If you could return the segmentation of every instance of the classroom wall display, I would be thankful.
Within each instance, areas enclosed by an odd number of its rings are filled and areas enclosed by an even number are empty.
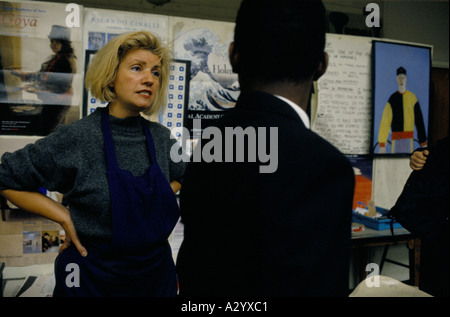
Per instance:
[[[373,172],[373,163],[372,158],[368,155],[351,155],[346,156],[352,165],[354,171],[355,177],[355,182],[354,195],[352,208],[354,211],[357,207],[364,208],[368,207],[368,203],[372,200],[372,194],[373,180],[372,176]]]
[[[203,129],[213,124],[215,119],[220,118],[228,109],[233,108],[240,93],[237,74],[233,73],[228,57],[229,44],[233,41],[234,29],[234,23],[171,17],[170,22],[170,27],[174,44],[174,56],[178,59],[191,61],[190,76],[190,90],[186,121],[186,126],[193,139],[197,138]],[[194,128],[193,119],[201,119],[201,128]]]
[[[375,155],[410,155],[416,148],[427,146],[430,92],[431,60],[431,47],[381,41],[374,41],[372,58],[373,62],[373,132],[372,149]]]
[[[161,124],[167,127],[171,130],[173,136],[176,138],[180,145],[182,145],[182,141],[185,124],[186,111],[189,98],[189,82],[191,62],[189,61],[175,59],[172,61],[170,74],[168,95],[167,99],[168,103],[164,113],[160,114],[158,119]]]
[[[24,266],[36,264],[44,264],[53,263],[59,251],[59,246],[63,244],[65,239],[65,233],[61,226],[55,222],[42,217],[19,210],[10,210],[8,209],[1,212],[5,212],[5,219],[0,221],[0,262],[4,262],[8,266]]]
[[[43,136],[49,134],[59,123],[68,123],[80,118],[80,108],[82,97],[82,37],[81,28],[66,23],[66,19],[69,14],[66,10],[66,4],[39,2],[10,2],[0,1],[0,8],[0,124],[0,134],[9,135],[34,135]],[[82,22],[83,14],[76,17]]]
[[[84,87],[84,91],[83,110],[82,114],[85,116],[90,114],[95,111],[96,108],[101,107],[106,107],[107,103],[108,102],[103,102],[96,98]],[[84,51],[85,59],[84,72],[86,73],[89,64],[94,57],[97,50],[86,50]]]
[[[397,200],[403,189],[407,179],[412,171],[409,165],[409,158],[407,157],[387,156],[377,155],[373,157],[373,180],[372,195],[375,202],[376,206],[386,209],[392,208]]]
[[[343,153],[351,155],[366,155],[370,153],[371,120],[371,95],[372,91],[370,78],[371,58],[371,38],[331,34],[327,34],[325,51],[329,54],[329,63],[326,73],[317,81],[315,94],[317,99],[311,112],[311,129],[327,140]]]

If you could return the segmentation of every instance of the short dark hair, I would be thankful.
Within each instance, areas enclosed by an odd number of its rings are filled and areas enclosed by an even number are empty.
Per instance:
[[[311,77],[323,59],[323,54],[325,46],[326,18],[325,8],[321,1],[311,0],[243,0],[237,14],[234,39],[235,50],[239,53],[240,60],[238,72],[249,78],[266,83],[281,81],[301,82]]]

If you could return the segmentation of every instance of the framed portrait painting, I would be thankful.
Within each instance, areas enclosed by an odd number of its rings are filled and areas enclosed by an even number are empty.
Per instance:
[[[373,119],[372,138],[372,151],[374,155],[389,155],[406,156],[411,154],[415,149],[427,146],[428,139],[429,117],[430,89],[431,57],[431,47],[405,44],[401,43],[381,41],[373,41],[372,50]]]

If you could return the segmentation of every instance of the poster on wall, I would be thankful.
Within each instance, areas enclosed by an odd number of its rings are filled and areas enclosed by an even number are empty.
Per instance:
[[[82,6],[77,6],[67,9],[67,5],[63,4],[40,2],[8,2],[0,1],[0,110],[1,120],[0,133],[7,135],[31,135],[44,136],[53,131],[58,124],[69,123],[80,118],[80,108],[82,100],[82,80],[81,76],[82,62]]]
[[[373,41],[373,52],[372,56],[373,62],[373,117],[372,150],[375,155],[392,155],[403,156],[408,155],[416,149],[427,145],[428,133],[431,62],[431,47],[383,41]]]
[[[329,57],[329,63],[326,73],[317,81],[315,89],[316,102],[311,103],[315,105],[311,110],[311,129],[324,138],[345,154],[352,155],[366,155],[370,153],[371,122],[371,78],[370,74],[372,38],[339,35],[335,34],[327,34],[325,50]]]
[[[352,209],[355,210],[358,208],[367,209],[368,203],[372,200],[373,168],[373,161],[370,155],[348,155],[347,158],[352,165],[355,176],[355,182],[354,195]]]
[[[123,33],[135,31],[150,31],[159,37],[164,43],[168,43],[168,16],[150,14],[109,10],[88,8],[85,8],[83,47],[85,52],[86,67],[97,51],[113,38],[118,35]],[[90,93],[85,91],[85,95],[83,109],[83,116],[90,114],[98,107],[103,107],[107,105],[93,97]]]
[[[108,104],[105,102],[101,101],[93,96],[90,92],[85,89],[84,90],[83,111],[83,116],[89,115],[90,114],[95,111],[96,108],[100,107],[104,107]],[[89,64],[94,57],[97,50],[85,50],[85,74],[86,72]]]
[[[234,23],[170,17],[170,27],[174,43],[174,58],[191,61],[189,84],[190,89],[188,106],[186,118],[186,127],[189,131],[192,139],[197,139],[204,128],[214,124],[214,120],[220,118],[226,110],[234,107],[240,92],[237,75],[233,73],[228,57],[229,44],[233,41]]]
[[[58,254],[59,248],[64,242],[66,237],[65,232],[61,226],[55,222],[39,216],[17,209],[7,209],[2,211],[2,218],[0,222],[0,262],[4,262],[8,266],[25,266],[39,264],[48,264],[53,263]]]
[[[183,144],[183,135],[185,124],[186,111],[189,97],[189,81],[188,79],[190,75],[190,61],[178,60],[174,59],[171,64],[168,94],[167,99],[167,106],[164,112],[159,115],[158,122],[171,130],[172,134],[177,140],[182,147]]]

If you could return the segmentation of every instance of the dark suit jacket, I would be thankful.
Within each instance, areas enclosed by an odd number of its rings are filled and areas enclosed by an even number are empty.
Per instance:
[[[178,255],[177,266],[181,296],[346,296],[348,292],[351,228],[351,213],[354,185],[354,173],[348,160],[336,149],[321,137],[305,127],[298,115],[288,104],[269,94],[258,92],[242,92],[235,108],[229,111],[216,125],[223,132],[226,127],[267,127],[278,127],[278,169],[273,173],[259,173],[260,162],[235,163],[223,162],[193,162],[188,165],[180,198],[182,219],[185,227],[184,239]],[[210,140],[202,140],[204,145]]]

